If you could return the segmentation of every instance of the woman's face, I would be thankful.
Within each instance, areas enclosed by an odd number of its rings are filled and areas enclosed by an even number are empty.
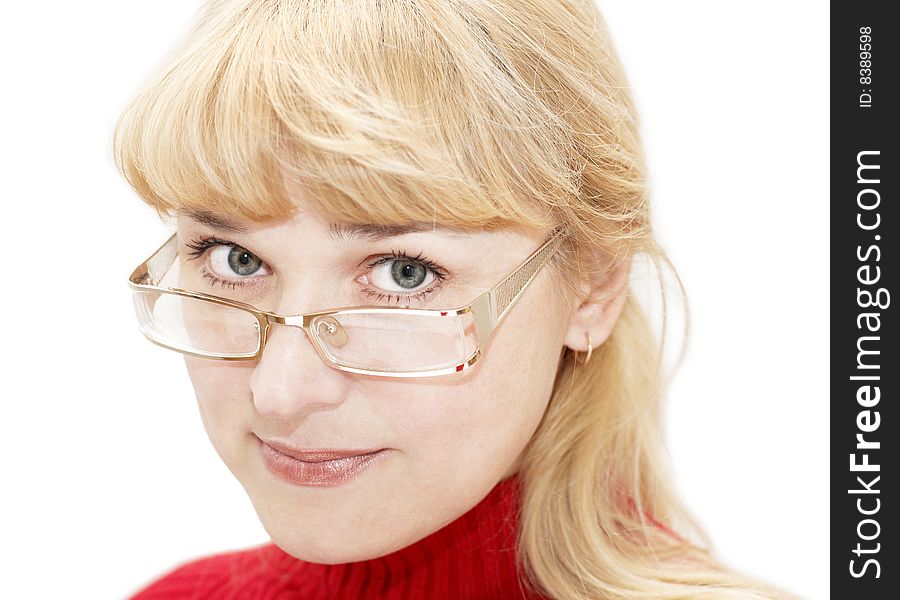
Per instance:
[[[370,559],[403,548],[448,524],[479,502],[499,481],[516,473],[523,450],[538,426],[549,400],[568,323],[567,303],[545,267],[500,323],[474,367],[453,375],[424,378],[385,378],[343,372],[325,365],[300,327],[274,326],[261,360],[230,362],[191,357],[185,359],[209,437],[221,458],[244,486],[262,522],[275,543],[294,556],[312,562],[333,563]],[[476,233],[442,230],[409,233],[380,240],[332,238],[328,222],[313,213],[296,192],[297,216],[258,224],[220,215],[244,231],[231,230],[205,214],[181,215],[178,220],[180,270],[195,289],[239,299],[281,314],[298,314],[342,306],[378,304],[444,309],[466,304],[514,270],[545,241],[549,232],[507,231]],[[273,455],[264,442],[301,449],[384,449],[369,466],[348,480],[324,486],[289,482],[269,468],[273,461],[291,468],[291,459]],[[400,252],[425,262],[400,270],[392,254]],[[438,288],[420,297],[405,297],[430,288]]]

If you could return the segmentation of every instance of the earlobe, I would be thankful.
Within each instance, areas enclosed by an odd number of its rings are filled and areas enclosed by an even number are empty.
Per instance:
[[[592,286],[586,299],[573,311],[570,323],[563,343],[573,350],[586,353],[590,344],[594,350],[607,340],[621,313],[630,290],[629,283],[631,267],[631,257],[620,262],[613,270],[607,272],[604,280]]]

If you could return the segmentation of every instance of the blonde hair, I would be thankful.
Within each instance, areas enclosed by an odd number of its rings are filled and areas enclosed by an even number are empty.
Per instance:
[[[575,295],[578,277],[601,274],[637,254],[649,257],[660,273],[669,260],[653,238],[637,120],[625,77],[599,12],[590,0],[212,0],[206,5],[194,30],[169,59],[168,66],[138,94],[122,115],[113,137],[116,165],[140,196],[162,214],[178,209],[212,209],[257,220],[292,214],[285,181],[301,182],[314,209],[334,220],[388,224],[432,220],[463,228],[548,227],[567,223],[570,235],[552,263],[557,277]],[[705,549],[706,539],[671,492],[661,456],[662,340],[657,340],[640,305],[631,294],[612,333],[586,366],[576,366],[574,352],[563,352],[548,409],[524,456],[518,556],[526,584],[555,599],[769,598],[780,595],[720,566]]]

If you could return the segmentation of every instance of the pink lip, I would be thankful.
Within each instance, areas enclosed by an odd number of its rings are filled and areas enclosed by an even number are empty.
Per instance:
[[[276,442],[268,442],[260,440],[259,444],[262,458],[268,470],[276,476],[289,483],[303,486],[332,487],[341,485],[351,480],[384,457],[387,449],[362,450],[314,449],[306,450],[293,448]]]

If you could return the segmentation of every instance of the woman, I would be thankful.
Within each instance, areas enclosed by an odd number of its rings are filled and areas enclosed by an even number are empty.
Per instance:
[[[144,201],[176,219],[177,233],[134,272],[135,304],[143,331],[153,342],[184,353],[207,433],[221,458],[244,486],[273,544],[193,561],[148,586],[136,597],[457,598],[768,598],[777,595],[719,566],[702,546],[702,535],[670,492],[660,454],[661,348],[628,286],[633,257],[649,257],[659,269],[668,260],[653,238],[635,113],[620,66],[595,6],[576,0],[448,2],[430,0],[258,1],[210,1],[196,27],[160,75],[128,107],[116,128],[115,151],[120,170]]]

